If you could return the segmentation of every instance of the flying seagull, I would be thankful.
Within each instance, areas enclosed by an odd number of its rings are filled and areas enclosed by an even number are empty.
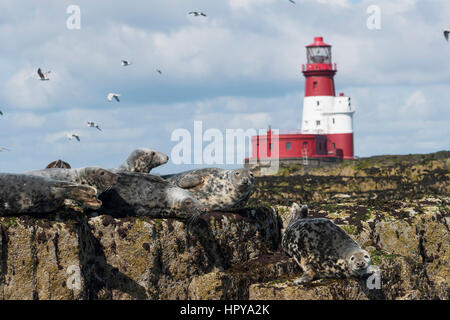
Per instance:
[[[6,151],[10,151],[11,150],[4,147],[0,147],[0,152]]]
[[[2,111],[0,109],[0,115],[4,116],[2,115],[4,115]]]
[[[113,97],[117,102],[120,102],[119,98],[120,94],[113,93],[109,93],[107,97],[108,101],[111,102],[112,100]]]
[[[449,40],[450,29],[447,29],[443,31],[445,37],[448,42]]]
[[[132,64],[129,60],[122,60],[122,66],[128,66]]]
[[[68,134],[67,136],[69,140],[72,140],[74,138],[79,142],[80,142],[80,138],[79,134],[75,133],[71,133],[73,134]]]
[[[88,121],[87,123],[88,127],[96,128],[100,131],[102,131],[99,126],[99,125],[91,121]]]
[[[39,68],[37,72],[39,76],[39,80],[43,81],[47,81],[50,80],[48,76],[51,72],[52,71],[49,71],[45,73],[42,72],[41,68]]]
[[[195,12],[189,12],[190,15],[193,15],[197,17],[198,16],[202,16],[206,17],[206,14],[202,13],[204,12],[199,12],[193,11]]]
[[[158,69],[156,71],[160,74],[162,74],[162,71]]]
[[[288,0],[292,3],[295,4],[295,1],[291,0]]]

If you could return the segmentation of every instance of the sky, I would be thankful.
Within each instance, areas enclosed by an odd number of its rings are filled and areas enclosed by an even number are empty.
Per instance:
[[[54,160],[63,159],[74,167],[97,166],[108,168],[119,166],[135,148],[148,147],[170,155],[177,142],[170,139],[174,130],[181,128],[193,131],[194,121],[202,121],[204,129],[261,129],[268,128],[287,130],[300,128],[305,81],[300,68],[306,61],[305,45],[312,43],[315,36],[323,36],[325,42],[333,45],[333,59],[339,69],[335,78],[336,90],[350,96],[354,105],[355,155],[362,157],[384,154],[427,153],[450,149],[450,125],[449,112],[450,90],[450,42],[445,41],[442,31],[450,26],[450,4],[448,0],[295,0],[295,5],[287,0],[130,0],[126,1],[86,0],[1,0],[0,5],[0,111],[0,147],[11,149],[0,153],[0,171],[17,173],[43,168]],[[67,29],[67,21],[71,14],[66,12],[70,4],[80,7],[80,29]],[[380,29],[369,29],[367,8],[375,4],[380,10]],[[189,164],[179,165],[170,162],[153,171],[162,174],[177,172],[197,167]],[[50,81],[37,81],[36,69],[51,70]],[[121,93],[121,103],[106,101],[109,92]],[[74,132],[80,134],[81,142],[67,140],[66,134]],[[86,121],[98,122],[103,131],[87,127]],[[193,17],[189,11],[203,11],[208,17]],[[129,59],[133,65],[121,67],[121,59]],[[215,165],[219,167],[239,167],[235,165]]]

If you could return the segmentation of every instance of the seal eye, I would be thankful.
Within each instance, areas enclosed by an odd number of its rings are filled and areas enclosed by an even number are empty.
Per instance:
[[[369,259],[369,256],[367,255],[365,255],[364,258]]]
[[[352,262],[354,260],[354,256],[352,256],[351,259]]]
[[[239,172],[238,171],[234,173],[236,174],[234,175],[239,176]]]
[[[102,176],[105,174],[103,171],[99,174]]]

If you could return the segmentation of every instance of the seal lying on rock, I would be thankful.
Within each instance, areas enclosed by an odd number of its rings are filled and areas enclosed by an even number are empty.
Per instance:
[[[117,182],[117,175],[109,171],[102,168],[94,167],[84,167],[86,168],[74,169],[66,169],[54,168],[34,171],[26,172],[26,174],[37,176],[46,177],[55,180],[65,181],[83,185],[87,185],[96,188],[98,194],[102,193],[108,189]]]
[[[60,168],[69,169],[71,168],[70,164],[62,160],[56,160],[47,165],[46,169],[53,168]]]
[[[120,167],[116,168],[110,169],[111,171],[116,173],[121,172],[135,172],[148,173],[154,168],[164,164],[168,162],[168,156],[163,153],[149,149],[143,148],[134,150],[127,159]]]
[[[90,209],[100,209],[101,203],[96,196],[97,192],[94,188],[87,186],[83,186],[68,182],[52,180],[47,178],[22,174],[12,174],[0,173],[0,216],[7,215],[23,215],[35,213],[55,213],[70,204],[66,200],[71,200],[78,204]]]
[[[375,269],[371,267],[371,261],[369,253],[361,248],[356,242],[347,235],[345,231],[326,218],[306,218],[307,214],[307,206],[299,207],[295,202],[291,210],[291,219],[282,239],[282,248],[288,255],[292,256],[303,270],[303,276],[295,280],[296,284],[306,283],[318,278],[343,278],[351,276],[361,276],[373,273]]]
[[[176,218],[194,220],[207,211],[205,207],[188,192],[172,184],[158,176],[144,173],[118,173],[118,182],[110,189],[99,196],[103,203],[101,211],[107,214],[117,214],[121,215],[128,214],[164,218]]]
[[[213,210],[223,210],[237,208],[244,205],[254,190],[254,176],[248,169],[228,170],[213,168],[206,168],[170,175],[161,176],[179,187],[189,191],[204,205]]]

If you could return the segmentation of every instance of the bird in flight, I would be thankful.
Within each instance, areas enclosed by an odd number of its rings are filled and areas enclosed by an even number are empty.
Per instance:
[[[41,68],[38,68],[37,72],[39,76],[39,80],[43,81],[47,81],[50,80],[48,76],[51,72],[52,71],[49,71],[45,73],[42,72]]]
[[[158,69],[156,71],[160,74],[162,74],[162,71]]]
[[[2,115],[4,115],[2,111],[0,109],[0,115],[4,116]]]
[[[0,152],[6,151],[10,151],[11,150],[4,147],[0,147]]]
[[[291,0],[288,0],[292,3],[295,4],[295,1]]]
[[[108,101],[111,102],[113,98],[118,102],[120,102],[119,98],[120,94],[113,93],[109,93],[107,97]]]
[[[80,138],[79,134],[75,133],[71,133],[73,134],[68,134],[67,136],[69,140],[72,140],[74,138],[79,142],[80,142]]]
[[[202,13],[204,12],[199,12],[195,11],[193,12],[189,12],[190,15],[193,15],[197,17],[198,16],[202,16],[206,17],[206,14]]]
[[[444,36],[448,42],[449,40],[450,29],[447,29],[443,31]]]
[[[122,66],[128,66],[132,64],[129,60],[122,60]]]
[[[99,126],[99,125],[91,121],[88,121],[87,123],[88,127],[96,128],[100,131],[102,131]]]

